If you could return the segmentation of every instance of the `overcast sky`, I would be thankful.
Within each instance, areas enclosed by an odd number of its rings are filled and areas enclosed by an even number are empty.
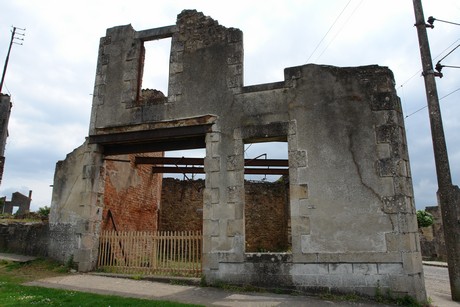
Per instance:
[[[4,63],[13,26],[26,29],[24,45],[13,45],[3,91],[12,96],[13,107],[10,119],[4,175],[0,188],[0,195],[10,199],[12,192],[19,191],[26,195],[33,189],[32,211],[50,204],[55,164],[83,142],[88,132],[99,40],[109,27],[130,23],[137,31],[175,24],[177,15],[184,9],[195,9],[216,20],[223,26],[239,28],[244,32],[244,79],[246,85],[283,81],[283,68],[311,63],[339,66],[357,66],[375,64],[389,67],[395,75],[396,86],[404,111],[416,205],[418,209],[436,204],[437,184],[424,85],[420,70],[421,66],[412,0],[378,0],[242,1],[157,1],[81,0],[77,1],[47,0],[0,0],[0,64]],[[442,69],[445,77],[437,80],[453,182],[458,185],[460,180],[460,68],[446,68]],[[460,43],[460,26],[435,21],[435,29],[428,29],[432,55],[435,63]],[[169,47],[167,39],[165,43],[152,43],[152,51],[147,50],[147,60],[157,58],[162,61],[149,65],[157,69],[149,72],[150,82],[165,91]],[[429,17],[460,23],[460,2],[456,0],[424,0],[425,19]],[[460,47],[442,61],[443,65],[460,66]]]

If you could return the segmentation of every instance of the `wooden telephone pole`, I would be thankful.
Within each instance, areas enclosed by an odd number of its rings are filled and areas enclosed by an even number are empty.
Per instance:
[[[458,187],[453,185],[452,182],[447,150],[444,133],[438,96],[435,79],[436,73],[433,68],[432,61],[426,28],[433,26],[425,22],[421,0],[413,0],[414,9],[421,56],[422,68],[425,84],[431,128],[433,146],[438,184],[438,200],[442,215],[442,220],[447,253],[448,267],[452,297],[452,301],[460,301],[460,191]]]
[[[17,42],[17,40],[22,41],[25,39],[18,37],[19,34],[19,36],[23,36],[26,34],[17,32],[17,30],[24,31],[26,30],[15,27],[13,27],[11,38],[7,55],[5,62],[1,80],[0,83],[0,94],[2,91],[3,85],[6,72],[9,60],[9,58],[11,50],[13,44],[17,44],[22,45],[22,42],[20,43]]]

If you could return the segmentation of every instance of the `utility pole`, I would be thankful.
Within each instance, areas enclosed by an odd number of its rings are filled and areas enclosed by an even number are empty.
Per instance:
[[[6,58],[3,71],[1,80],[0,85],[0,93],[2,93],[2,90],[5,76],[9,60],[9,58],[11,50],[13,43],[17,44],[22,45],[22,41],[21,43],[16,42],[15,40],[23,41],[25,39],[23,38],[17,37],[17,35],[24,36],[26,35],[23,33],[17,33],[16,30],[26,31],[24,30],[26,29],[22,29],[15,27],[13,27],[13,29],[10,42],[9,47]]]
[[[438,202],[441,210],[447,254],[448,267],[452,297],[452,301],[460,301],[460,189],[452,184],[449,162],[442,121],[441,113],[435,79],[436,76],[443,76],[433,70],[432,61],[426,28],[428,27],[432,28],[432,25],[425,23],[421,0],[413,0],[417,31],[422,64],[422,73],[424,77],[431,129],[438,185]]]

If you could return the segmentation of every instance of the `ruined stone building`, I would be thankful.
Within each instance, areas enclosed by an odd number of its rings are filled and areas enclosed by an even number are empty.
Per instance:
[[[0,213],[13,214],[14,210],[16,214],[20,215],[28,213],[30,210],[30,206],[32,199],[32,191],[29,191],[29,195],[27,196],[19,192],[14,192],[12,195],[11,200],[6,200],[6,197],[1,198],[2,202],[2,204],[0,204]],[[16,212],[15,210],[16,207]]]
[[[8,135],[8,124],[11,111],[12,104],[11,103],[10,96],[5,94],[0,93],[0,184],[1,184],[3,176],[5,160],[5,151],[6,143]]]
[[[398,295],[410,295],[420,300],[426,300],[408,153],[400,101],[396,94],[392,72],[388,68],[375,65],[343,68],[310,64],[284,69],[284,81],[245,87],[243,80],[243,35],[240,30],[226,27],[196,11],[188,10],[179,14],[175,25],[140,31],[129,25],[110,28],[100,42],[89,134],[85,143],[56,164],[50,220],[50,255],[64,261],[72,256],[82,272],[95,268],[100,230],[115,227],[131,230],[156,230],[161,222],[162,175],[152,171],[152,165],[138,163],[143,159],[162,159],[165,151],[205,148],[204,167],[205,176],[201,207],[203,239],[203,273],[208,283],[252,284],[256,286],[293,288],[307,292],[325,290],[374,295],[378,289]],[[255,253],[246,245],[249,226],[245,222],[249,217],[245,205],[246,199],[244,144],[273,141],[286,142],[288,150],[288,193],[286,226],[290,246],[288,250]],[[168,94],[141,90],[145,41],[171,38]]]

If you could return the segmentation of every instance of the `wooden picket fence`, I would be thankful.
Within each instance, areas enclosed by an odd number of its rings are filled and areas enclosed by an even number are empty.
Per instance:
[[[108,272],[130,274],[157,275],[199,277],[201,276],[201,261],[202,239],[201,231],[189,231],[175,232],[169,231],[147,232],[125,231],[127,232],[115,231],[102,231],[100,238],[98,260],[98,269]]]

